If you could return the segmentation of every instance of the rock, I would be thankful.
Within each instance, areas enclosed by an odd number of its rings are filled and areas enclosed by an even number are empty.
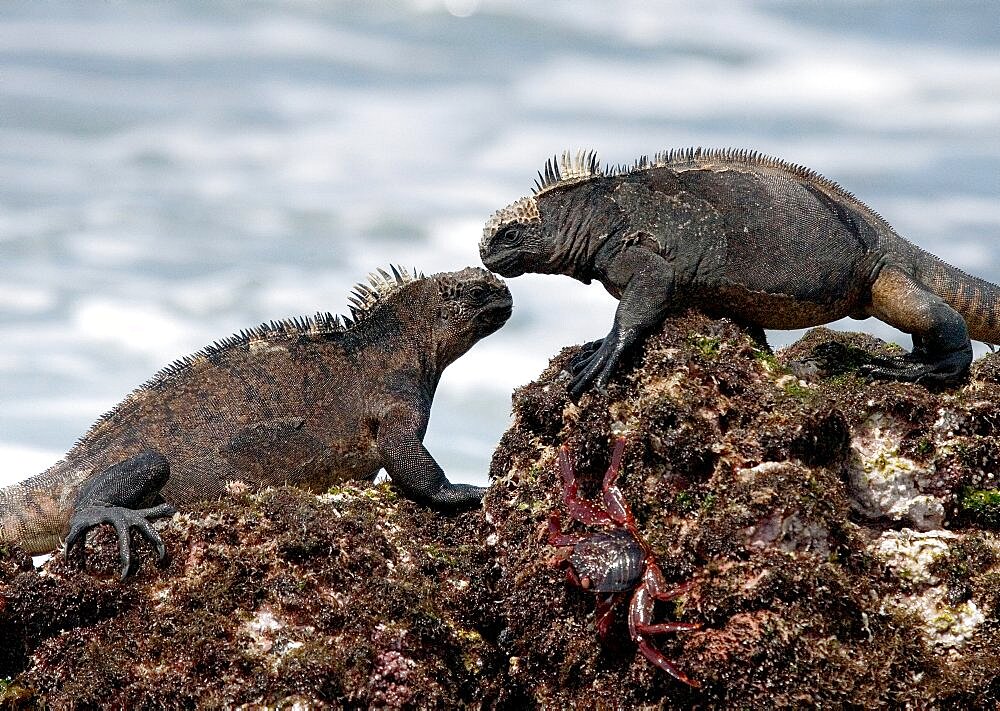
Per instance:
[[[514,423],[497,448],[487,509],[494,526],[504,629],[499,649],[518,663],[497,679],[497,698],[555,706],[758,708],[846,707],[994,707],[999,687],[998,635],[1000,490],[993,495],[1000,448],[995,355],[979,361],[969,384],[953,392],[931,392],[921,385],[864,381],[855,374],[860,365],[899,350],[866,336],[818,329],[774,357],[735,324],[690,313],[669,321],[613,380],[605,393],[587,393],[576,405],[566,402],[564,372],[577,349],[564,350],[538,380],[514,395]],[[694,581],[689,594],[659,608],[657,620],[700,622],[702,630],[661,635],[657,646],[701,687],[684,687],[647,662],[630,642],[622,609],[611,640],[602,644],[594,630],[594,595],[566,582],[563,574],[545,564],[554,555],[543,532],[547,510],[562,508],[554,458],[560,444],[571,446],[585,496],[597,496],[613,439],[620,434],[628,440],[620,484],[669,582]]]
[[[497,664],[479,630],[490,628],[479,616],[490,606],[488,588],[482,579],[491,569],[479,536],[480,514],[441,517],[398,496],[388,485],[368,487],[348,486],[320,497],[288,487],[238,496],[175,516],[160,530],[173,560],[163,569],[155,568],[153,551],[133,537],[142,561],[137,574],[122,584],[115,580],[116,543],[112,531],[99,530],[88,538],[84,573],[80,562],[55,555],[42,572],[23,572],[10,583],[0,581],[0,600],[7,600],[6,621],[21,624],[21,642],[30,657],[20,659],[20,667],[0,669],[0,678],[22,669],[14,683],[35,693],[35,701],[51,707],[186,707],[281,706],[326,704],[384,708],[455,707],[474,701],[479,677]],[[6,616],[0,607],[0,629]]]
[[[976,363],[969,383],[953,391],[931,392],[920,385],[863,381],[854,373],[869,357],[894,351],[870,337],[818,329],[774,356],[734,323],[689,313],[670,320],[628,359],[605,392],[588,392],[577,404],[567,400],[567,367],[577,348],[564,349],[538,379],[513,395],[514,421],[493,455],[491,488],[482,511],[444,517],[397,497],[389,486],[348,486],[318,497],[288,488],[233,496],[158,524],[173,559],[161,570],[141,540],[139,573],[121,585],[116,578],[116,543],[110,530],[92,534],[84,556],[56,556],[38,572],[15,550],[0,550],[0,681],[0,700],[11,704],[149,706],[319,705],[394,708],[448,707],[787,708],[813,707],[991,708],[1000,700],[1000,534],[1000,428],[1000,358],[990,355]],[[656,621],[699,622],[699,630],[656,635],[656,646],[701,686],[688,688],[649,663],[628,637],[623,601],[604,641],[595,633],[595,595],[569,583],[546,539],[550,511],[559,510],[567,533],[587,530],[566,515],[555,457],[561,444],[569,446],[584,497],[596,497],[616,437],[628,440],[619,484],[668,581],[693,583],[685,596],[656,607]]]

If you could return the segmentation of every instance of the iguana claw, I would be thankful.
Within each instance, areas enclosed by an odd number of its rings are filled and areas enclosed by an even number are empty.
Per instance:
[[[125,580],[131,568],[132,560],[129,533],[132,528],[136,529],[155,547],[160,563],[166,558],[166,549],[160,535],[151,525],[149,520],[171,515],[176,512],[175,508],[167,504],[145,509],[136,510],[123,507],[96,504],[82,508],[74,513],[65,546],[67,555],[76,543],[83,543],[89,530],[103,523],[111,524],[115,528],[119,544],[119,556],[122,564],[121,579]]]
[[[912,354],[905,355],[897,359],[883,358],[876,358],[870,363],[861,366],[858,371],[867,378],[920,383],[929,386],[949,386],[957,384],[964,378],[968,371],[965,353],[956,353],[953,358],[945,358],[938,362],[929,363]]]
[[[619,345],[609,345],[609,338],[585,344],[584,348],[588,349],[596,344],[595,350],[584,357],[582,352],[571,365],[574,376],[568,387],[568,391],[573,401],[578,400],[587,389],[592,386],[599,390],[604,390],[611,376],[616,370],[622,354],[623,348]]]
[[[577,354],[572,357],[569,364],[569,370],[574,376],[585,368],[589,360],[600,348],[604,339],[598,339],[586,343],[581,346]]]

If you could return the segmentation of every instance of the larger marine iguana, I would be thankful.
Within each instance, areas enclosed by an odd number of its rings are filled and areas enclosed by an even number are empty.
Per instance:
[[[875,317],[912,335],[914,346],[907,358],[870,363],[866,370],[870,376],[949,385],[966,375],[972,360],[970,337],[992,344],[1000,343],[1000,287],[962,272],[900,237],[880,215],[835,183],[806,168],[746,150],[705,150],[698,148],[664,152],[637,160],[632,166],[602,170],[593,151],[548,161],[533,194],[497,211],[486,224],[479,250],[485,266],[507,278],[530,272],[568,275],[585,283],[597,278],[619,302],[612,329],[604,339],[588,344],[574,363],[570,394],[577,399],[592,383],[604,387],[625,351],[671,311],[690,305],[761,328],[789,329],[820,325],[848,316],[860,319]]]
[[[129,529],[134,527],[165,556],[164,544],[147,519],[174,513],[174,508],[223,496],[228,482],[235,479],[257,488],[287,483],[318,492],[346,479],[373,479],[382,467],[406,496],[440,510],[478,505],[486,488],[452,483],[422,444],[436,388],[444,368],[506,322],[512,310],[510,291],[497,277],[478,267],[424,277],[393,267],[391,275],[382,270],[354,289],[350,318],[325,314],[265,324],[224,339],[168,366],[100,418],[60,461],[41,474],[0,491],[0,540],[14,541],[31,554],[52,551],[65,535],[67,550],[97,524],[112,523],[118,534],[124,578],[131,565]]]

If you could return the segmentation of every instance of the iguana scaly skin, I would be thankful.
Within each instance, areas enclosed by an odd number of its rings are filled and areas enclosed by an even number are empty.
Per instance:
[[[592,384],[604,387],[624,352],[671,311],[691,305],[762,328],[789,329],[818,325],[846,317],[875,317],[913,336],[914,349],[904,360],[879,362],[867,368],[871,376],[951,385],[966,374],[972,361],[971,338],[994,344],[1000,343],[1000,288],[949,265],[900,237],[882,217],[835,183],[805,168],[745,150],[704,150],[699,148],[666,152],[605,172],[593,152],[549,160],[534,193],[495,213],[486,225],[479,249],[485,266],[507,278],[529,272],[568,275],[585,283],[597,278],[620,302],[611,331],[603,340],[590,343],[574,364],[570,393],[576,398]]]
[[[118,530],[124,575],[130,567],[129,527],[135,527],[164,554],[162,542],[147,520],[190,504],[223,496],[229,481],[241,481],[253,488],[290,484],[318,492],[347,479],[371,480],[382,467],[407,497],[442,510],[478,505],[485,488],[451,483],[422,443],[434,394],[444,368],[508,320],[513,303],[506,285],[480,267],[426,277],[395,268],[370,276],[370,286],[358,285],[353,296],[352,318],[324,314],[262,325],[226,339],[169,365],[96,422],[59,463],[25,482],[0,490],[0,540],[15,541],[32,555],[53,550],[65,536],[68,548],[96,524],[111,523]]]

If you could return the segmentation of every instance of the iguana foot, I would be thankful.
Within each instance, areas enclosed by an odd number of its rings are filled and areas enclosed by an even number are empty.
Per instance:
[[[601,346],[604,339],[598,339],[581,345],[579,350],[571,359],[569,365],[569,369],[571,373],[575,374],[582,370],[586,362]]]
[[[871,363],[861,366],[860,373],[872,379],[893,380],[918,383],[933,387],[947,387],[959,384],[967,375],[971,361],[971,352],[959,351],[934,362],[926,362],[921,354],[910,354],[898,359],[874,358]]]
[[[439,510],[456,510],[472,508],[479,506],[489,487],[466,484],[449,484],[441,488],[427,500],[428,505]]]
[[[615,371],[621,358],[622,349],[610,343],[608,338],[601,341],[589,343],[583,347],[586,349],[596,344],[595,350],[587,355],[579,354],[570,365],[574,376],[568,387],[569,396],[575,401],[579,399],[585,391],[591,387],[603,390]]]
[[[153,545],[157,553],[158,561],[162,562],[166,557],[166,550],[160,535],[151,525],[149,520],[172,515],[177,510],[168,504],[164,504],[150,508],[137,510],[123,507],[97,504],[84,507],[75,511],[71,521],[70,531],[66,540],[66,548],[67,554],[77,542],[84,543],[87,531],[103,523],[111,524],[115,528],[119,545],[119,558],[122,564],[121,575],[122,581],[126,578],[132,566],[132,558],[129,531],[134,528]]]
[[[123,580],[128,574],[132,562],[129,531],[135,527],[156,549],[160,562],[167,556],[160,536],[150,524],[149,519],[172,515],[176,509],[164,502],[160,493],[169,478],[169,465],[165,457],[155,452],[144,452],[130,458],[94,476],[81,487],[71,520],[65,547],[67,554],[76,542],[82,542],[91,528],[104,523],[113,525],[118,537]]]

